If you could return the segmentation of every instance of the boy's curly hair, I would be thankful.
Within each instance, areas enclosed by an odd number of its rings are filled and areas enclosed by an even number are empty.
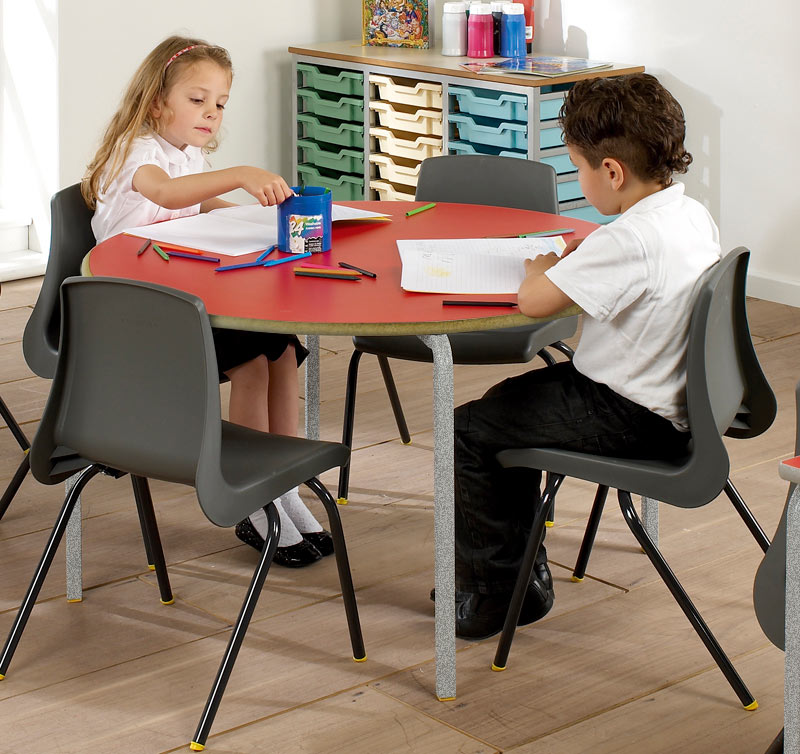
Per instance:
[[[568,93],[559,115],[559,122],[563,129],[565,143],[579,150],[592,168],[598,168],[605,157],[611,157],[620,161],[642,180],[657,181],[663,188],[672,184],[672,173],[685,173],[693,158],[684,148],[685,128],[684,114],[679,102],[650,74],[638,73],[616,77],[587,79],[576,83]]]

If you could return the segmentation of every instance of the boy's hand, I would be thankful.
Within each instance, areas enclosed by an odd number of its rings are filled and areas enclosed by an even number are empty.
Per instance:
[[[571,253],[578,248],[584,239],[583,238],[579,239],[574,239],[567,243],[563,251],[561,256],[562,258],[566,256]]]
[[[248,166],[243,166],[237,169],[240,187],[256,198],[262,206],[270,206],[279,204],[289,197],[293,195],[292,190],[281,176],[259,168]]]
[[[528,258],[524,260],[525,270],[526,275],[537,274],[542,274],[545,270],[549,269],[559,261],[559,257],[554,253],[550,253],[545,255],[540,255],[532,259]]]

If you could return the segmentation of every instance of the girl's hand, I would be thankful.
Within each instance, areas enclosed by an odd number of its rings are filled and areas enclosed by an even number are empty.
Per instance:
[[[262,206],[270,206],[279,204],[294,194],[292,190],[281,176],[259,168],[248,166],[243,166],[236,169],[239,186],[256,198]]]

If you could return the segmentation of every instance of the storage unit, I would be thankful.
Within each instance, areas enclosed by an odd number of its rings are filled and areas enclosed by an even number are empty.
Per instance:
[[[574,82],[587,78],[614,76],[642,71],[644,67],[619,65],[555,79],[509,74],[475,74],[460,67],[464,59],[443,56],[432,50],[363,47],[353,42],[335,42],[288,49],[295,57],[294,93],[297,160],[293,167],[306,183],[316,180],[333,190],[335,199],[411,198],[423,159],[441,154],[493,154],[545,162],[557,171],[559,208],[563,215],[600,222],[608,222],[582,196],[574,165],[570,162],[557,119],[567,92]]]

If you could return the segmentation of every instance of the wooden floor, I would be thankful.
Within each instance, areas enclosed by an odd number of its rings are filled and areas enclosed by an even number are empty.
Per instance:
[[[763,637],[752,612],[752,583],[761,552],[729,504],[722,498],[694,512],[661,506],[661,542],[667,558],[761,705],[756,712],[745,711],[625,526],[614,503],[605,514],[585,582],[572,584],[569,577],[593,494],[588,485],[568,480],[559,495],[556,526],[546,536],[556,588],[555,607],[545,620],[518,630],[506,672],[490,671],[496,640],[457,643],[458,698],[448,703],[434,698],[432,574],[432,427],[429,366],[397,363],[395,372],[413,439],[411,446],[400,444],[374,359],[363,358],[349,506],[341,508],[369,661],[353,663],[332,557],[301,571],[273,567],[206,747],[215,753],[480,754],[511,752],[518,754],[761,754],[782,725],[782,654]],[[0,751],[148,754],[187,750],[257,554],[205,520],[190,489],[155,482],[152,489],[177,602],[161,606],[154,576],[147,568],[129,481],[97,478],[84,493],[84,600],[66,604],[63,553],[58,555],[0,693]],[[779,400],[779,417],[762,438],[729,443],[734,481],[770,536],[774,530],[787,492],[777,473],[777,460],[792,453],[794,441],[794,386],[800,375],[800,309],[751,300],[750,317],[758,354]],[[46,487],[28,478],[0,525],[0,637],[6,636],[61,502],[61,486]],[[23,361],[20,341],[40,280],[4,284],[0,301],[0,393],[30,436],[35,433],[49,383],[32,376]],[[324,338],[322,362],[322,437],[339,439],[349,342],[347,338]],[[463,367],[456,370],[456,403],[475,396],[519,367]],[[4,485],[22,456],[7,427],[0,429],[0,479]],[[323,479],[335,488],[334,474]]]

